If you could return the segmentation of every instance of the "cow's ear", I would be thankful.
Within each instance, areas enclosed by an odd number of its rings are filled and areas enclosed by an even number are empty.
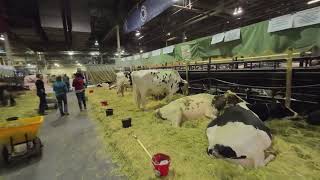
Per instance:
[[[219,95],[221,96],[217,96],[212,100],[212,104],[218,111],[223,110],[226,105],[226,97],[225,99],[224,95]]]

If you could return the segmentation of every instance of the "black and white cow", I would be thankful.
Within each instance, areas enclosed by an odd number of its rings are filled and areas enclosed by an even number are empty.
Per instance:
[[[117,90],[117,94],[122,94],[120,95],[124,96],[124,91],[131,86],[132,86],[132,84],[131,73],[129,72],[118,72],[116,75],[116,82]]]
[[[320,110],[315,110],[317,111],[312,112],[308,115],[307,120],[306,120],[308,124],[315,125],[320,125]]]
[[[134,99],[138,107],[144,109],[146,104],[147,96],[164,96],[162,97],[171,96],[180,91],[185,94],[188,88],[188,83],[182,79],[177,71],[173,70],[142,70],[140,71],[136,71],[132,72],[133,93]]]
[[[214,103],[215,103],[218,108],[219,111],[225,108],[226,105],[235,105],[243,101],[242,106],[246,106],[247,109],[249,109],[257,115],[258,115],[261,120],[264,121],[271,119],[281,119],[285,118],[288,119],[292,119],[297,118],[298,114],[290,108],[289,108],[285,106],[281,103],[277,101],[278,102],[264,103],[260,103],[250,104],[246,102],[238,96],[230,96],[220,95],[215,98],[216,99]],[[228,97],[228,99],[225,98]]]
[[[271,103],[262,103],[250,104],[246,104],[247,107],[256,114],[257,114],[262,121],[265,121],[271,119],[280,119],[284,118],[289,119],[293,119],[297,117],[298,115],[297,113],[290,108],[287,107],[282,104],[283,103],[278,102],[275,102]]]
[[[226,107],[221,114],[208,125],[207,130],[207,135],[209,143],[208,154],[214,156],[218,158],[223,158],[234,163],[240,164],[245,167],[253,167],[255,168],[265,166],[269,162],[276,156],[270,154],[267,158],[265,152],[272,144],[272,137],[269,128],[265,126],[258,116],[249,109],[246,106],[244,102],[242,102],[235,105]]]

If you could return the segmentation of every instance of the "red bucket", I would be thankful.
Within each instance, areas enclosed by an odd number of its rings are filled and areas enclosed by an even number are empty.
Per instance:
[[[170,157],[169,156],[164,154],[158,153],[153,156],[152,161],[154,168],[156,176],[167,176],[169,172],[170,161]]]
[[[106,101],[101,101],[100,104],[101,102],[101,106],[108,106],[108,102]]]

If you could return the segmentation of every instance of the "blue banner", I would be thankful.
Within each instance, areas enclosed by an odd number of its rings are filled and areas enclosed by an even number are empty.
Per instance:
[[[124,29],[125,33],[128,33],[134,31],[138,29],[151,20],[157,16],[170,7],[174,4],[174,0],[145,0],[144,2],[133,9],[126,20],[124,25]]]

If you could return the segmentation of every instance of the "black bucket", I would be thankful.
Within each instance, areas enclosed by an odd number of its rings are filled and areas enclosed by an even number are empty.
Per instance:
[[[113,109],[106,109],[106,116],[112,116],[113,114]]]
[[[128,128],[132,126],[131,124],[131,120],[133,119],[129,118],[126,118],[128,119],[124,119],[123,118],[122,123],[123,128]]]

